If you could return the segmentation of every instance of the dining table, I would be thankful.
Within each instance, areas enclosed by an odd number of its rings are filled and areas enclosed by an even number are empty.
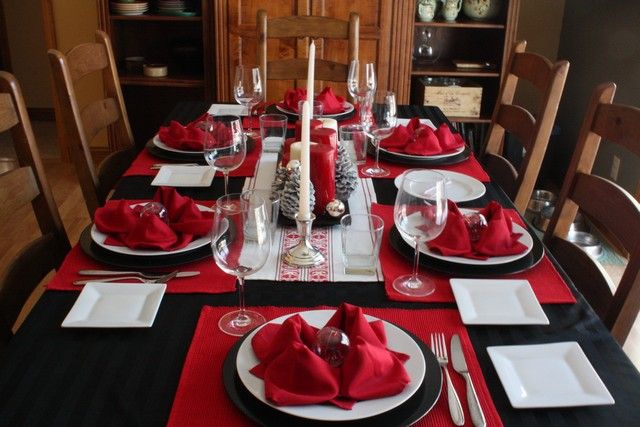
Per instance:
[[[266,272],[246,279],[245,304],[269,319],[306,310],[333,310],[345,303],[361,307],[364,313],[398,325],[428,349],[430,333],[445,332],[448,341],[454,333],[460,335],[467,361],[488,425],[523,426],[640,426],[640,373],[550,253],[546,252],[533,227],[516,212],[510,199],[484,172],[472,153],[466,163],[433,166],[438,169],[474,173],[487,189],[481,197],[458,204],[465,208],[480,208],[495,200],[533,237],[541,261],[527,271],[484,276],[503,279],[516,278],[529,280],[549,322],[535,325],[476,325],[463,323],[448,281],[457,274],[431,270],[427,264],[422,271],[435,276],[438,291],[429,298],[411,298],[393,292],[389,285],[403,263],[410,270],[411,260],[400,255],[390,242],[393,220],[393,207],[397,191],[393,178],[360,178],[365,208],[384,217],[387,224],[381,250],[381,269],[376,275],[352,280],[340,271],[327,270],[298,273],[279,264]],[[87,253],[87,232],[75,246],[0,357],[0,425],[284,425],[329,425],[333,422],[288,415],[258,401],[238,384],[233,356],[245,338],[225,335],[217,327],[219,317],[237,305],[235,279],[216,270],[209,247],[207,257],[177,267],[181,270],[201,270],[201,274],[195,278],[170,280],[152,325],[144,328],[99,327],[73,328],[60,326],[80,295],[81,287],[70,285],[80,268],[114,269],[107,259],[92,259]],[[576,342],[616,403],[578,406],[545,404],[540,407],[513,407],[487,348]],[[352,425],[452,425],[439,375],[435,404],[415,400],[413,408],[407,403],[369,420],[354,420]],[[150,200],[156,192],[149,163],[167,161],[154,158],[147,146],[117,184],[109,202]],[[208,187],[177,187],[178,193],[210,206],[224,191],[222,178],[218,175]],[[429,119],[436,127],[443,123],[453,126],[436,106],[404,105],[398,107],[399,117]],[[177,104],[167,115],[166,123],[172,120],[185,124],[207,112],[210,103],[191,101]],[[257,143],[254,170],[230,176],[228,192],[240,192],[260,177],[261,157]],[[467,425],[471,425],[463,379],[449,364],[449,371],[464,407]],[[170,271],[170,266],[154,265],[150,270]],[[419,165],[390,165],[396,168],[429,167]],[[278,253],[269,262],[278,263]]]

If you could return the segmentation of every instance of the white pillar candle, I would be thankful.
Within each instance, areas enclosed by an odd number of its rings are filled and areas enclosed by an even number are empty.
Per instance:
[[[321,127],[333,129],[337,134],[338,130],[338,125],[337,120],[336,120],[332,118],[320,118],[316,120],[320,120],[323,123]]]
[[[301,141],[300,148],[301,177],[300,179],[299,206],[298,217],[303,220],[309,220],[311,215],[309,203],[310,205],[310,122],[309,101],[304,101],[302,108]]]
[[[315,44],[313,40],[309,46],[308,63],[307,90],[307,98],[310,102],[311,107],[314,97],[314,78],[315,56]]]

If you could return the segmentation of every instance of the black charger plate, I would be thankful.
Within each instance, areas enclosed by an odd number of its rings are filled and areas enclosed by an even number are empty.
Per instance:
[[[141,256],[121,254],[109,251],[95,243],[91,237],[91,231],[92,223],[82,231],[79,241],[82,250],[91,258],[102,263],[123,268],[133,269],[156,268],[175,266],[203,259],[212,257],[212,252],[209,243],[203,246],[189,251],[174,254],[151,256]]]
[[[432,257],[421,252],[419,259],[420,265],[426,268],[458,277],[467,277],[490,276],[507,275],[525,271],[535,266],[542,258],[544,254],[544,248],[541,241],[532,233],[533,242],[533,246],[530,252],[522,258],[504,264],[482,265],[473,265],[451,262]],[[405,242],[394,224],[388,236],[392,247],[403,256],[409,260],[414,260],[414,248]]]
[[[440,158],[431,158],[427,157],[421,158],[405,156],[384,150],[379,150],[379,159],[392,163],[420,166],[441,166],[457,164],[469,158],[472,152],[472,150],[466,145],[465,149],[459,153],[451,156]],[[375,148],[370,143],[367,148],[370,155],[375,157]]]
[[[269,114],[282,114],[286,115],[288,119],[291,123],[295,123],[299,118],[299,114],[282,110],[278,108],[276,104],[269,104],[266,109],[265,112]],[[337,122],[351,118],[355,112],[355,105],[352,110],[339,114],[330,115],[321,117],[334,118]]]
[[[442,384],[442,372],[435,356],[420,339],[413,334],[401,328],[406,333],[416,342],[424,355],[426,367],[424,380],[413,396],[397,407],[387,412],[367,418],[342,422],[329,421],[325,422],[297,417],[280,411],[255,398],[245,387],[238,375],[236,367],[236,358],[240,347],[249,334],[247,334],[236,342],[227,355],[223,365],[223,381],[227,394],[233,402],[248,418],[262,426],[342,426],[342,425],[376,427],[409,426],[417,421],[430,411],[437,401],[440,395]]]

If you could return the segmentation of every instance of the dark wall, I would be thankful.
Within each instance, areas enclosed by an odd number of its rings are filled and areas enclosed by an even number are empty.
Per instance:
[[[560,129],[560,137],[551,143],[547,153],[545,169],[556,184],[560,185],[569,162],[591,93],[595,86],[601,82],[612,81],[617,84],[617,92],[615,102],[640,106],[640,0],[566,0],[563,23],[560,38],[558,58],[569,60],[571,64],[557,119]],[[619,156],[621,160],[618,183],[632,192],[635,188],[635,183],[640,175],[640,161],[627,152],[622,152],[603,141],[594,170],[601,175],[609,177],[613,155]]]

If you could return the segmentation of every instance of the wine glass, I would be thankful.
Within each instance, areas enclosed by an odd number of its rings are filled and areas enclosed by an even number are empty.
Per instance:
[[[230,171],[239,167],[244,161],[246,154],[246,144],[244,136],[242,132],[241,120],[238,116],[226,115],[219,116],[207,115],[205,120],[203,148],[205,161],[217,170],[222,170],[224,177],[224,195],[228,194],[228,175]]]
[[[398,191],[394,207],[394,222],[400,232],[414,242],[414,261],[412,274],[403,275],[396,278],[393,283],[393,288],[402,294],[416,297],[429,295],[435,291],[435,284],[432,279],[418,272],[419,252],[420,245],[432,240],[440,234],[444,228],[448,213],[445,185],[446,178],[441,174],[435,171],[422,169],[415,169],[405,173]]]
[[[263,100],[264,95],[259,67],[250,68],[242,65],[237,65],[234,83],[234,97],[238,103],[248,108],[249,128],[246,133],[249,137],[258,138],[258,133],[252,129],[252,113],[253,107]]]
[[[370,113],[368,106],[371,106],[373,94],[375,93],[377,87],[377,83],[375,71],[373,63],[365,63],[364,75],[360,75],[360,64],[358,59],[350,61],[347,82],[348,91],[353,98],[355,103],[359,106],[361,123],[364,124],[370,121]]]
[[[374,165],[366,167],[361,171],[364,175],[372,177],[381,177],[388,176],[390,172],[379,165],[379,146],[382,139],[389,137],[393,133],[397,123],[397,111],[396,100],[394,92],[387,91],[383,96],[382,103],[376,106],[377,109],[375,122],[367,126],[367,131],[372,139],[375,149],[375,161]]]
[[[211,243],[214,261],[226,273],[237,276],[238,286],[239,309],[228,313],[221,317],[218,324],[221,330],[229,335],[240,336],[266,321],[262,314],[245,309],[244,293],[245,277],[259,270],[265,263],[269,255],[271,243],[271,235],[264,200],[258,195],[251,193],[235,193],[220,197],[216,203],[213,223]]]

